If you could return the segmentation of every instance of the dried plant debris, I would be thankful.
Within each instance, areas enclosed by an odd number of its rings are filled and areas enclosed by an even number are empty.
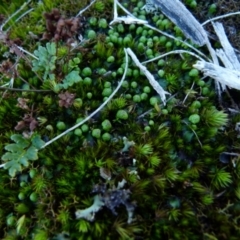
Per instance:
[[[77,219],[83,218],[89,221],[93,221],[95,218],[95,213],[99,211],[104,206],[105,206],[111,210],[114,215],[118,215],[117,211],[116,213],[116,208],[117,208],[121,205],[125,206],[128,213],[128,224],[132,223],[133,219],[133,213],[135,209],[136,205],[135,203],[129,201],[130,193],[131,193],[129,189],[123,189],[124,186],[126,182],[124,179],[120,182],[119,182],[117,187],[114,187],[110,189],[108,189],[106,184],[96,184],[93,189],[92,192],[98,194],[94,197],[94,201],[91,207],[87,208],[83,210],[77,210],[75,213]]]
[[[11,76],[16,77],[17,75],[17,71],[14,64],[8,59],[4,61],[3,61],[0,66],[0,72],[4,74],[8,77],[13,77]]]
[[[152,0],[154,4],[158,6],[165,15],[181,29],[186,37],[190,38],[193,42],[194,43],[200,46],[203,46],[207,41],[207,35],[205,31],[201,25],[195,18],[179,0],[166,1],[164,0]]]
[[[20,130],[28,129],[32,132],[38,125],[38,121],[31,115],[33,114],[24,114],[23,120],[19,121],[15,127],[15,130],[21,131]]]
[[[63,16],[61,14],[59,10],[58,9],[54,9],[49,13],[45,13],[44,16],[46,19],[46,28],[47,30],[43,35],[41,40],[53,40],[57,42],[58,41],[63,41],[70,45],[72,43],[76,40],[76,34],[80,34],[80,30],[82,26],[80,17],[74,17],[67,19]]]
[[[68,108],[71,107],[74,101],[76,94],[71,93],[67,91],[62,93],[61,93],[58,95],[60,99],[59,102],[59,106],[62,107]]]

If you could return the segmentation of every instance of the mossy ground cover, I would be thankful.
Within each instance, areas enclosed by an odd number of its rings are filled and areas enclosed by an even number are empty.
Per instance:
[[[193,56],[187,54],[170,56],[144,64],[162,87],[171,94],[165,105],[149,83],[146,77],[130,59],[125,79],[120,89],[106,106],[92,118],[77,128],[45,147],[49,141],[88,116],[100,106],[113,92],[124,74],[126,63],[124,48],[131,48],[141,62],[146,61],[166,52],[180,49],[191,50],[179,41],[170,39],[144,26],[136,24],[125,25],[121,23],[108,27],[113,18],[113,4],[111,0],[97,1],[79,17],[75,17],[81,9],[88,5],[90,1],[32,1],[3,28],[9,32],[0,46],[1,76],[0,126],[0,150],[4,167],[0,171],[0,238],[5,240],[16,239],[194,239],[239,239],[240,234],[239,223],[240,195],[239,174],[240,168],[238,152],[240,146],[235,125],[240,119],[240,115],[237,111],[238,99],[223,94],[223,101],[219,102],[212,79],[202,79],[200,73],[192,67],[196,60]],[[135,16],[183,40],[182,32],[160,13],[154,14],[147,13],[142,8],[146,2],[133,0],[120,2]],[[105,201],[105,206],[89,221],[83,218],[76,219],[75,212],[80,209],[85,209],[92,205],[95,189],[107,188],[98,192]],[[125,194],[127,190],[129,197],[123,202],[134,206],[133,222],[127,224],[128,214],[124,205],[108,200],[114,194]],[[10,4],[3,2],[0,8],[2,23],[23,5],[25,1],[14,1]],[[198,16],[198,9],[206,11],[211,16],[218,13],[200,2],[195,6],[195,1],[185,1],[188,7]],[[123,189],[117,191],[115,186],[124,179],[128,182]],[[14,48],[16,44],[34,55],[22,54]],[[33,8],[27,15],[18,20],[23,11]],[[237,113],[229,112],[229,108],[235,109]],[[223,152],[232,152],[236,155],[228,155]],[[125,13],[118,9],[120,15]],[[209,2],[210,5],[218,2]]]

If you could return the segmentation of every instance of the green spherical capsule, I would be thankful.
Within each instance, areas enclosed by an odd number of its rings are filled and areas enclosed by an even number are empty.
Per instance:
[[[148,99],[148,94],[144,92],[144,94],[143,92],[140,96],[142,101],[144,101]]]
[[[128,81],[124,80],[122,84],[122,87],[127,89],[128,87],[129,89],[129,85]]]
[[[165,60],[161,59],[158,61],[158,66],[162,67],[163,66],[165,65]]]
[[[74,133],[75,135],[80,137],[81,135],[82,137],[82,130],[79,128],[78,128],[74,130]]]
[[[125,98],[129,100],[132,99],[132,95],[131,94],[127,94],[126,93]]]
[[[193,114],[189,116],[189,121],[194,124],[196,124],[200,122],[200,116],[197,114]]]
[[[215,4],[211,4],[209,7],[208,11],[211,15],[212,14],[216,13],[217,9],[217,5]]]
[[[149,86],[145,86],[143,89],[144,93],[150,93],[151,92],[151,88]]]
[[[30,178],[34,178],[35,177],[37,172],[36,169],[31,169],[29,172],[29,174]]]
[[[26,182],[22,181],[21,183],[20,181],[20,187],[25,187],[26,186]]]
[[[165,44],[167,40],[167,37],[165,36],[161,36],[159,39],[159,43],[161,44]]]
[[[162,109],[162,113],[163,115],[167,115],[168,114],[168,110],[166,109]]]
[[[150,100],[150,105],[154,106],[155,104],[159,104],[159,98],[155,97],[151,97]]]
[[[147,45],[149,48],[152,48],[154,45],[152,40],[148,40]]]
[[[110,131],[112,127],[112,126],[111,122],[107,119],[106,119],[102,122],[102,126],[103,130],[108,131]]]
[[[198,80],[196,84],[201,87],[202,87],[206,84],[205,83],[203,80],[199,80],[199,82]]]
[[[149,126],[145,126],[144,129],[144,131],[149,132],[151,129],[151,127]]]
[[[192,1],[190,4],[191,9],[192,8],[196,8],[197,6],[197,2],[196,1]]]
[[[149,120],[149,125],[152,126],[154,125],[154,121],[153,120]]]
[[[83,124],[81,127],[82,132],[88,132],[89,128],[90,127],[86,124]]]
[[[137,94],[133,96],[133,100],[136,104],[137,103],[141,102],[141,96]]]
[[[136,33],[138,36],[142,33],[143,29],[143,27],[139,26],[138,28],[137,26]]]
[[[66,129],[67,128],[65,123],[61,121],[57,122],[57,126],[56,124],[57,129],[62,131]]]
[[[124,37],[123,42],[124,46],[129,46],[132,40],[130,37]]]
[[[165,44],[166,48],[171,48],[172,47],[172,43],[173,42],[169,41]]]
[[[149,48],[149,49],[146,50],[146,54],[149,58],[149,56],[153,56],[153,50]]]
[[[99,129],[93,129],[92,132],[92,136],[95,138],[99,139],[101,136],[101,130]]]
[[[100,28],[104,28],[104,29],[108,27],[108,23],[107,20],[102,18],[102,19],[99,20],[98,25]]]
[[[107,62],[109,63],[113,63],[115,60],[114,56],[111,56],[107,58]]]
[[[202,90],[202,95],[206,96],[207,95],[211,92],[210,91],[208,87],[203,87]]]
[[[123,75],[124,71],[123,68],[118,68],[117,73],[119,75]]]
[[[104,133],[102,136],[102,140],[107,142],[111,140],[111,134],[107,133]]]
[[[138,69],[134,69],[133,72],[133,74],[132,74],[134,78],[138,78],[139,76],[139,70]]]
[[[144,43],[142,43],[140,42],[137,47],[137,48],[139,52],[140,53],[144,53],[145,52],[145,48]]]
[[[196,69],[191,69],[190,73],[189,71],[189,76],[192,77],[197,77],[199,73],[200,72]]]
[[[95,26],[97,25],[97,18],[95,17],[91,17],[89,20],[90,25]]]
[[[136,89],[138,85],[136,81],[132,81],[134,82],[131,82],[131,87],[135,89],[135,87]]]
[[[53,131],[53,126],[51,125],[47,125],[45,128],[49,131]]]
[[[112,82],[106,81],[104,84],[104,88],[110,88],[112,84],[110,83]]]
[[[88,77],[92,75],[92,71],[91,68],[87,67],[86,67],[82,70],[82,74],[84,77]]]
[[[92,84],[92,79],[88,77],[85,77],[83,81],[83,84],[89,86]]]
[[[123,33],[124,31],[124,25],[122,24],[118,24],[117,29],[118,32]]]
[[[8,226],[14,226],[16,223],[16,217],[14,216],[11,216],[7,217],[7,218],[6,222]]]
[[[87,93],[87,98],[90,99],[92,98],[93,94],[90,92]]]
[[[136,25],[134,24],[130,24],[129,26],[129,30],[132,31],[136,29]]]
[[[104,88],[102,92],[102,96],[107,97],[109,97],[112,93],[112,88]]]
[[[93,30],[89,30],[88,33],[87,37],[88,35],[88,39],[92,39],[91,40],[96,38],[97,36],[96,32]]]
[[[198,109],[201,107],[201,102],[197,100],[195,101],[191,104],[191,107]]]
[[[120,120],[127,120],[128,119],[128,115],[127,111],[123,110],[118,110],[118,112],[116,114],[116,118]]]
[[[110,38],[111,42],[116,43],[118,43],[118,37],[115,35],[111,35]]]
[[[73,106],[78,109],[82,107],[83,103],[82,99],[80,98],[76,98],[73,103]]]
[[[163,77],[165,75],[165,71],[161,69],[158,71],[158,76],[161,77]]]
[[[29,197],[32,202],[36,202],[38,199],[38,194],[36,192],[32,192],[34,193],[31,193],[30,197]]]
[[[24,200],[25,198],[25,194],[21,192],[18,194],[18,199],[20,200]]]

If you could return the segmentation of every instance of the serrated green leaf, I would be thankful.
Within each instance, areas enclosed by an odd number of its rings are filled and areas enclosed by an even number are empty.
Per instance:
[[[21,147],[24,148],[27,146],[28,146],[29,143],[30,142],[21,135],[19,134],[15,134],[11,136],[11,140],[12,140],[17,143],[20,144]]]
[[[21,165],[17,162],[13,160],[8,162],[4,165],[4,169],[8,169],[9,173],[9,174],[11,177],[15,177],[16,173],[17,172],[22,170]]]
[[[8,152],[4,154],[1,159],[4,161],[13,160],[14,160],[18,159],[20,154],[15,152],[14,153],[10,152]]]
[[[48,43],[46,44],[46,48],[49,54],[54,55],[56,55],[56,45],[53,41],[52,43]]]
[[[41,138],[39,135],[35,135],[32,139],[31,141],[32,141],[33,146],[34,146],[38,149],[40,149],[45,143]]]
[[[38,158],[38,151],[36,147],[32,146],[28,148],[26,152],[26,155],[25,156],[30,160],[37,160]]]
[[[17,152],[22,151],[23,148],[21,148],[23,147],[18,144],[14,143],[15,144],[9,144],[4,147],[5,150],[12,152]]]
[[[19,159],[19,164],[20,162],[23,166],[28,167],[29,165],[28,159],[29,160],[25,155],[23,156]]]
[[[64,78],[63,83],[64,88],[66,89],[65,86],[72,86],[73,84],[78,82],[81,81],[81,77],[79,75],[79,71],[73,71],[71,72]]]

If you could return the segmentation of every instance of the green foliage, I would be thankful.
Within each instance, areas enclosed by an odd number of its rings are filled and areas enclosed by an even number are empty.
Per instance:
[[[209,109],[204,109],[202,113],[203,118],[206,124],[210,126],[219,128],[227,124],[228,120],[228,115],[222,111],[218,111],[215,107],[213,107]]]
[[[9,144],[5,146],[5,150],[9,151],[7,152],[2,156],[2,160],[6,162],[4,166],[5,169],[8,169],[10,177],[15,177],[16,173],[22,171],[23,167],[28,167],[30,163],[28,162],[30,161],[34,161],[38,159],[38,151],[45,143],[41,139],[39,135],[33,135],[30,140],[25,138],[21,135],[19,134],[15,134],[11,136],[11,140],[12,140],[16,143]]]
[[[55,76],[53,73],[56,67],[55,63],[57,58],[56,55],[56,44],[52,42],[53,43],[48,43],[47,42],[46,47],[39,46],[37,51],[36,49],[34,52],[35,56],[39,59],[36,59],[32,60],[33,67],[33,71],[40,72],[44,73],[43,74],[43,79],[46,80],[55,80]]]
[[[63,83],[62,84],[58,84],[58,85],[60,88],[60,89],[64,88],[62,89],[67,89],[72,86],[76,83],[80,82],[82,79],[79,75],[79,71],[72,71],[68,74],[67,74],[63,80]]]
[[[42,149],[45,143],[41,139],[48,141],[91,114],[113,91],[118,84],[125,67],[124,46],[130,46],[141,62],[168,52],[170,48],[177,50],[187,47],[143,26],[119,24],[108,27],[112,17],[112,1],[96,1],[82,16],[86,17],[86,22],[81,18],[75,19],[82,24],[76,33],[82,35],[84,40],[73,46],[64,40],[46,43],[40,42],[41,36],[51,24],[58,27],[63,33],[66,29],[53,16],[45,27],[44,11],[48,14],[58,7],[62,17],[67,16],[74,20],[79,10],[86,6],[90,1],[53,1],[47,0],[42,3],[31,1],[32,12],[16,23],[17,15],[5,28],[12,26],[10,37],[20,37],[22,47],[35,55],[36,59],[32,60],[32,66],[24,59],[19,60],[14,86],[27,90],[53,90],[48,92],[19,92],[9,91],[3,94],[0,109],[1,130],[0,139],[3,164],[8,171],[1,169],[0,180],[0,229],[5,230],[0,233],[0,239],[60,239],[191,239],[196,240],[211,238],[220,239],[225,238],[238,239],[240,234],[239,222],[240,200],[239,174],[240,166],[238,157],[234,155],[219,161],[219,156],[223,151],[235,152],[240,146],[235,126],[240,120],[238,114],[233,117],[218,109],[217,97],[211,79],[200,80],[201,73],[192,68],[195,58],[184,53],[184,60],[176,55],[147,63],[146,67],[155,77],[162,87],[172,93],[164,106],[137,66],[130,60],[126,77],[119,91],[104,109],[73,131]],[[75,210],[87,208],[92,204],[93,188],[101,187],[114,188],[123,178],[128,182],[123,190],[130,191],[130,201],[137,205],[133,223],[127,224],[125,206],[120,205],[115,216],[104,206],[95,216],[95,220],[91,222],[82,219],[78,220],[74,215]],[[181,32],[161,14],[147,14],[143,7],[144,1],[122,1],[122,4],[138,18],[145,19],[168,32],[183,39]],[[24,98],[32,108],[32,115],[38,122],[37,131],[29,138],[25,138],[26,131],[16,134],[14,127],[14,119],[19,119],[29,113],[17,105],[16,98]],[[55,94],[61,92],[70,92],[76,96],[70,108],[59,107],[59,97]],[[1,42],[0,51],[3,60],[7,54],[8,47]],[[230,100],[224,93],[223,108],[228,109]],[[22,2],[9,5],[11,13],[21,6]],[[8,83],[12,69],[5,74],[2,84]],[[119,15],[124,14],[118,6]],[[10,136],[14,143],[8,144]],[[110,177],[105,180],[103,172]],[[3,12],[7,11],[5,2]],[[11,62],[16,58],[10,56]]]
[[[220,169],[214,168],[211,172],[212,181],[212,185],[217,189],[224,188],[228,187],[232,182],[232,178],[230,174],[230,173],[225,171],[225,168]]]

